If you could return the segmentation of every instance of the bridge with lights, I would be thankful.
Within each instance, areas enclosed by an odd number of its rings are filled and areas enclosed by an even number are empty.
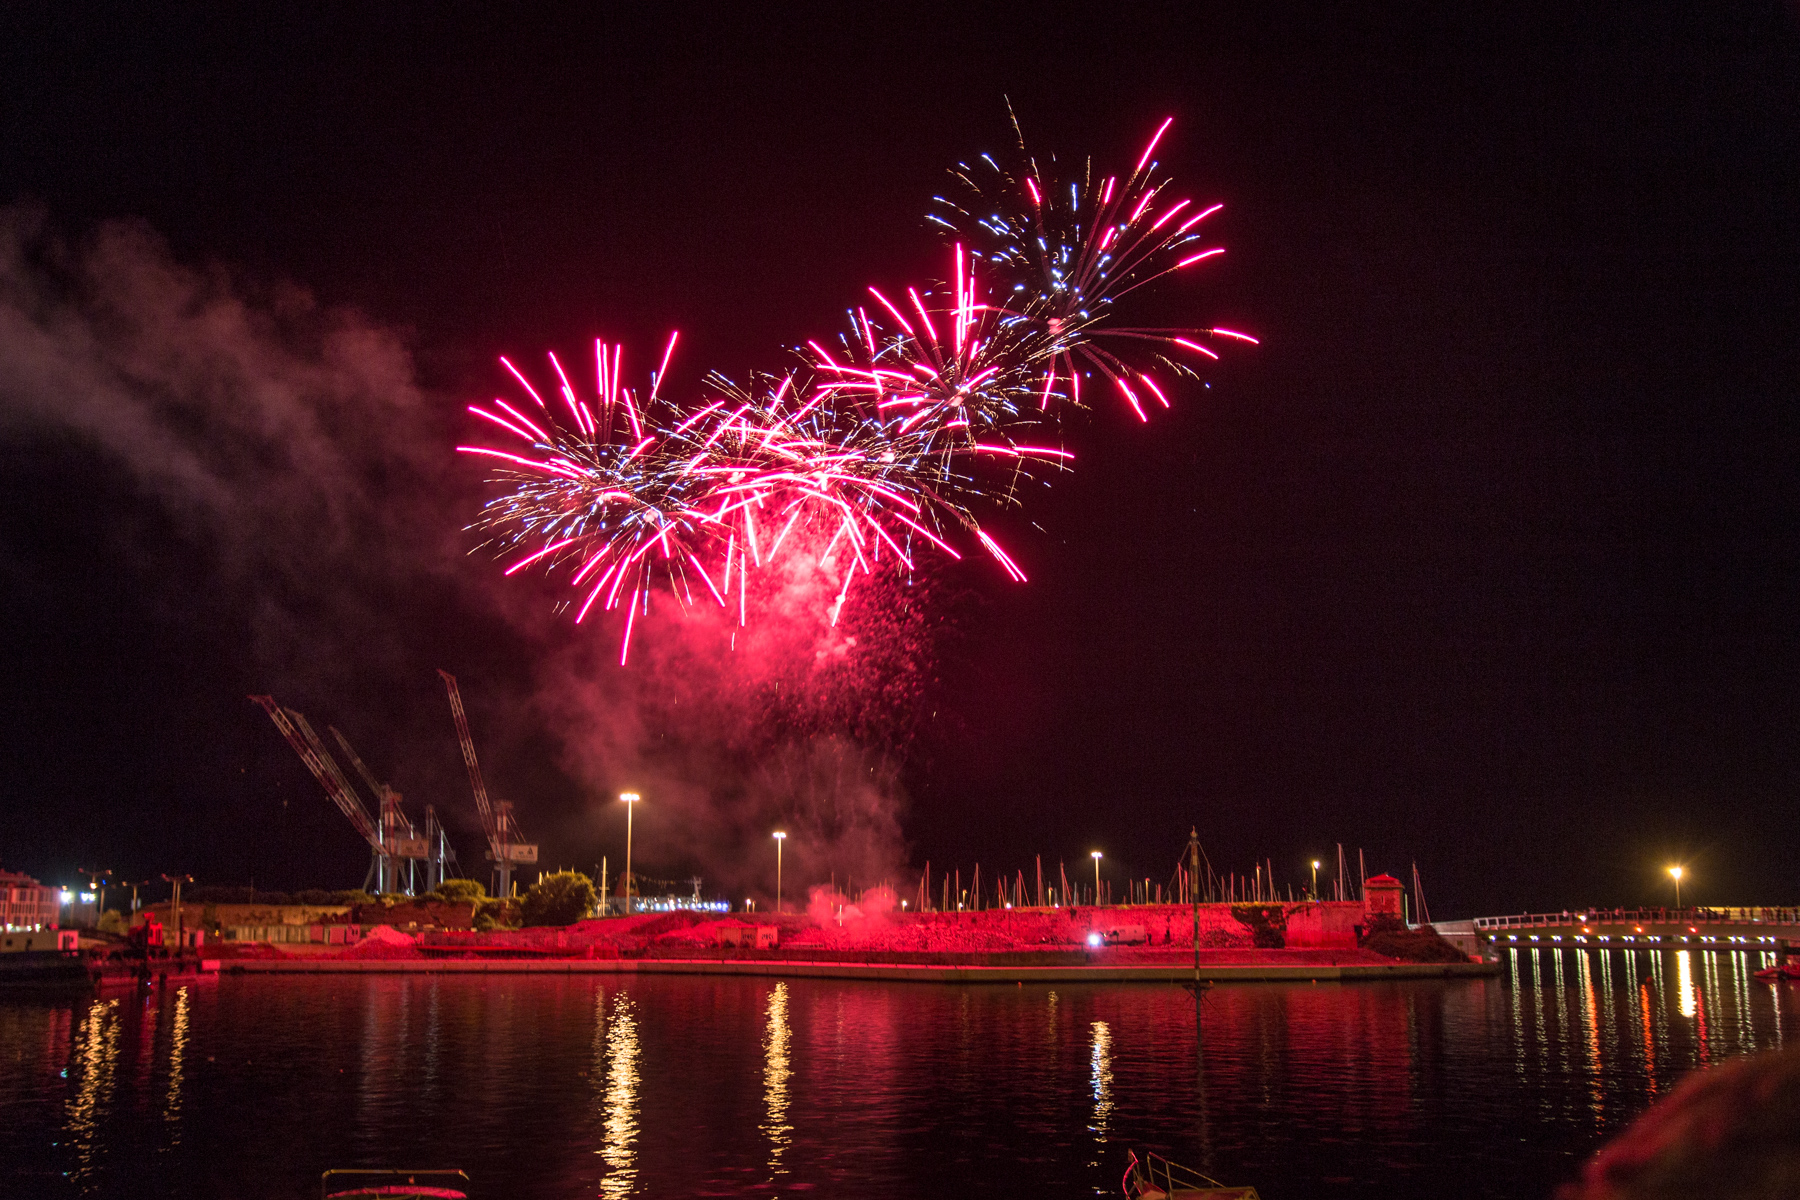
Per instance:
[[[1724,907],[1597,909],[1475,918],[1469,925],[1469,932],[1481,950],[1496,951],[1510,948],[1677,949],[1724,952],[1760,951],[1784,957],[1790,945],[1800,945],[1800,907]]]

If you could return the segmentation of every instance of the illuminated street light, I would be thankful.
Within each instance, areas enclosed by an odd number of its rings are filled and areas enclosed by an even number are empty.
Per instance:
[[[1100,861],[1103,856],[1101,851],[1095,851],[1091,852],[1091,856],[1094,861],[1095,877],[1096,884],[1095,891],[1095,904],[1097,907],[1100,903]]]
[[[1312,876],[1312,897],[1316,902],[1318,898],[1317,879],[1317,872],[1321,865],[1319,860],[1311,860]]]
[[[1684,867],[1677,865],[1668,868],[1668,872],[1674,880],[1675,896],[1675,907],[1680,910],[1680,887],[1684,872]]]
[[[634,805],[642,799],[636,792],[625,792],[620,795],[620,801],[626,804],[628,817],[627,846],[627,854],[624,878],[625,906],[628,915],[632,909],[632,894],[635,888],[635,882],[632,872],[632,819]]]
[[[772,835],[777,844],[777,910],[778,914],[783,911],[782,900],[782,854],[783,844],[788,834],[782,831],[776,831]]]

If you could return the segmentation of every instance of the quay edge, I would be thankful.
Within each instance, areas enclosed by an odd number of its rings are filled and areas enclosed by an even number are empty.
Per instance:
[[[544,974],[691,975],[838,979],[970,984],[1061,983],[1180,983],[1194,979],[1194,968],[1169,965],[1036,967],[826,962],[684,959],[455,960],[375,959],[363,960],[321,959],[313,960],[227,960],[220,974]],[[1499,962],[1395,963],[1205,965],[1198,974],[1209,982],[1345,982],[1494,976],[1500,973]]]

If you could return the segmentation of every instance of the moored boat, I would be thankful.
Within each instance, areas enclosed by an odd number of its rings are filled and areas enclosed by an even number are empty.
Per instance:
[[[398,1170],[396,1169],[328,1169],[321,1177],[321,1200],[469,1200],[470,1179],[465,1171],[453,1169]]]
[[[1261,1200],[1255,1188],[1224,1185],[1197,1171],[1169,1161],[1161,1156],[1147,1151],[1141,1159],[1134,1150],[1130,1156],[1123,1182],[1123,1190],[1128,1200],[1178,1200],[1183,1197],[1209,1198],[1213,1200]]]

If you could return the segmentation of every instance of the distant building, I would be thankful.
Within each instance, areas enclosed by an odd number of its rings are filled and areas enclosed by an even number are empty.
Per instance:
[[[60,889],[41,885],[34,879],[21,873],[0,870],[0,925],[8,932],[48,930],[58,928],[62,894]]]

